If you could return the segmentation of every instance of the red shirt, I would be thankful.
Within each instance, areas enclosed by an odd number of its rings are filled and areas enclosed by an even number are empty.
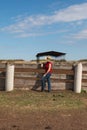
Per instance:
[[[49,63],[51,66],[51,67],[49,71],[49,73],[52,73],[52,63],[50,62],[46,62],[45,66],[44,69],[45,67],[45,72],[47,72],[49,68]]]

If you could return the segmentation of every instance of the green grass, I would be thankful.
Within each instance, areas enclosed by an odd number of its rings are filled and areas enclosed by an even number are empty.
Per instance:
[[[0,108],[7,108],[29,110],[46,110],[44,111],[50,110],[52,111],[60,109],[76,109],[80,108],[78,109],[85,108],[87,105],[87,94],[83,92],[84,93],[79,94],[73,93],[75,92],[67,91],[60,91],[48,93],[49,92],[44,92],[28,91],[19,91],[15,90],[11,92],[0,92]]]

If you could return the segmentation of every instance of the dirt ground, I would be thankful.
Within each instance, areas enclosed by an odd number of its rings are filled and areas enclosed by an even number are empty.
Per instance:
[[[53,112],[55,111],[51,112],[53,111],[47,112],[35,111],[29,112],[29,111],[22,113],[18,111],[2,109],[1,111],[0,109],[0,130],[87,130],[87,111],[86,109],[82,110],[60,110]]]
[[[61,109],[50,111],[45,110],[47,111],[39,110],[35,110],[29,111],[29,109],[26,109],[24,110],[12,107],[4,107],[0,106],[0,130],[87,130],[87,109],[86,107],[78,109],[79,108],[65,109]]]

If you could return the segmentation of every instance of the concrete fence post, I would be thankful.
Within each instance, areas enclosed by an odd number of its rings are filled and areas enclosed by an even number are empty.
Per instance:
[[[75,70],[74,81],[74,90],[76,93],[80,93],[81,92],[82,78],[82,65],[83,64],[79,63],[75,66]]]
[[[5,91],[12,91],[14,87],[14,65],[7,63],[6,66],[6,76],[5,87]]]

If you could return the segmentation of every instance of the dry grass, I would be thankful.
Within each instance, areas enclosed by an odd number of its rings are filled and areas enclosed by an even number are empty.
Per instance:
[[[78,109],[85,108],[87,104],[84,102],[87,101],[87,94],[83,92],[84,93],[78,94],[73,93],[75,92],[69,91],[62,91],[47,93],[49,92],[44,92],[28,91],[15,91],[17,90],[10,92],[0,92],[0,107],[6,108],[10,108],[26,110],[28,109],[29,110],[37,110],[54,111],[60,109]]]

